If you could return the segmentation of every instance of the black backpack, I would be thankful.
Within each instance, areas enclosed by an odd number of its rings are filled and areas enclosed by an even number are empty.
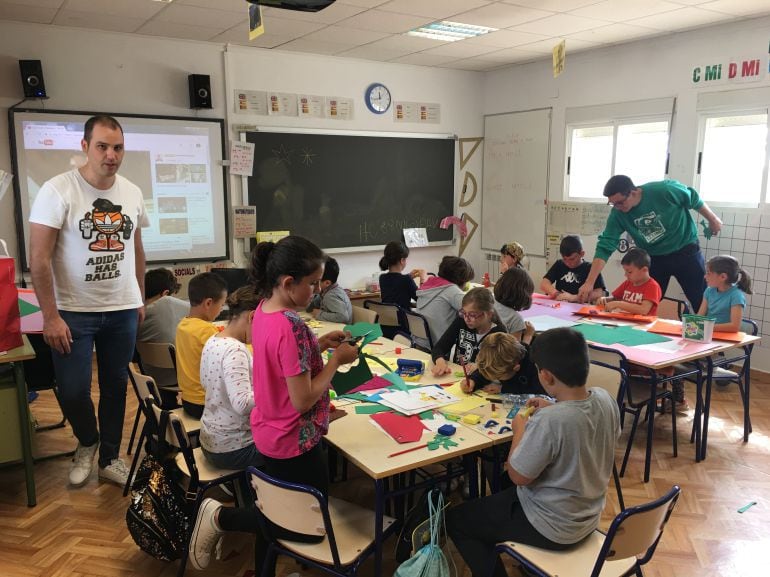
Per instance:
[[[158,459],[149,452],[143,459],[133,482],[130,495],[130,501],[126,514],[126,522],[131,536],[141,549],[156,558],[165,561],[173,561],[181,557],[190,538],[192,527],[192,506],[185,493],[174,477],[175,466],[172,458]],[[159,435],[159,455],[168,454],[167,447],[163,435]],[[166,431],[168,416],[164,411],[159,424],[160,431]]]

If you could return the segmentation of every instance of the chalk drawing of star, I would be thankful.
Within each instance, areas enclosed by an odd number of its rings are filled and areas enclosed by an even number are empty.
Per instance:
[[[318,154],[313,153],[311,149],[303,148],[301,155],[301,160],[304,165],[309,166],[313,164],[313,160]]]
[[[292,151],[286,149],[282,143],[277,149],[272,149],[273,154],[275,163],[279,164],[283,163],[287,165],[291,165],[291,159]]]

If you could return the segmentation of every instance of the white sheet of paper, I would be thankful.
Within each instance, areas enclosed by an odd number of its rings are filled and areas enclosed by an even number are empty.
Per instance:
[[[547,315],[539,315],[535,316],[524,319],[529,322],[534,326],[536,331],[540,332],[554,328],[569,327],[574,326],[577,322]]]

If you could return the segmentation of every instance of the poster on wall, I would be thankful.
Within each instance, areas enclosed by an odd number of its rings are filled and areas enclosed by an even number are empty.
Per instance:
[[[354,108],[353,99],[340,97],[326,97],[326,117],[331,119],[342,120],[351,120],[353,117],[353,110]]]
[[[249,114],[268,115],[267,100],[267,91],[255,91],[235,89],[235,105],[234,110],[236,114]]]
[[[401,123],[406,122],[413,123],[436,124],[440,123],[440,104],[436,103],[429,103],[407,102],[394,102],[393,115],[394,122]]]
[[[256,233],[256,206],[235,206],[233,209],[233,234],[234,238],[252,238]]]
[[[269,115],[286,116],[298,116],[298,103],[296,94],[286,93],[268,92],[268,102],[269,106],[268,111]]]
[[[324,97],[322,96],[301,94],[298,97],[298,116],[306,118],[324,118]]]

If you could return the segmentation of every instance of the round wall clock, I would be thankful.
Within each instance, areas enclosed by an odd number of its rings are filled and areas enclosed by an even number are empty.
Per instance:
[[[383,114],[390,108],[391,102],[391,95],[389,89],[384,85],[380,83],[373,83],[365,90],[365,102],[367,107],[372,113],[379,114]]]

